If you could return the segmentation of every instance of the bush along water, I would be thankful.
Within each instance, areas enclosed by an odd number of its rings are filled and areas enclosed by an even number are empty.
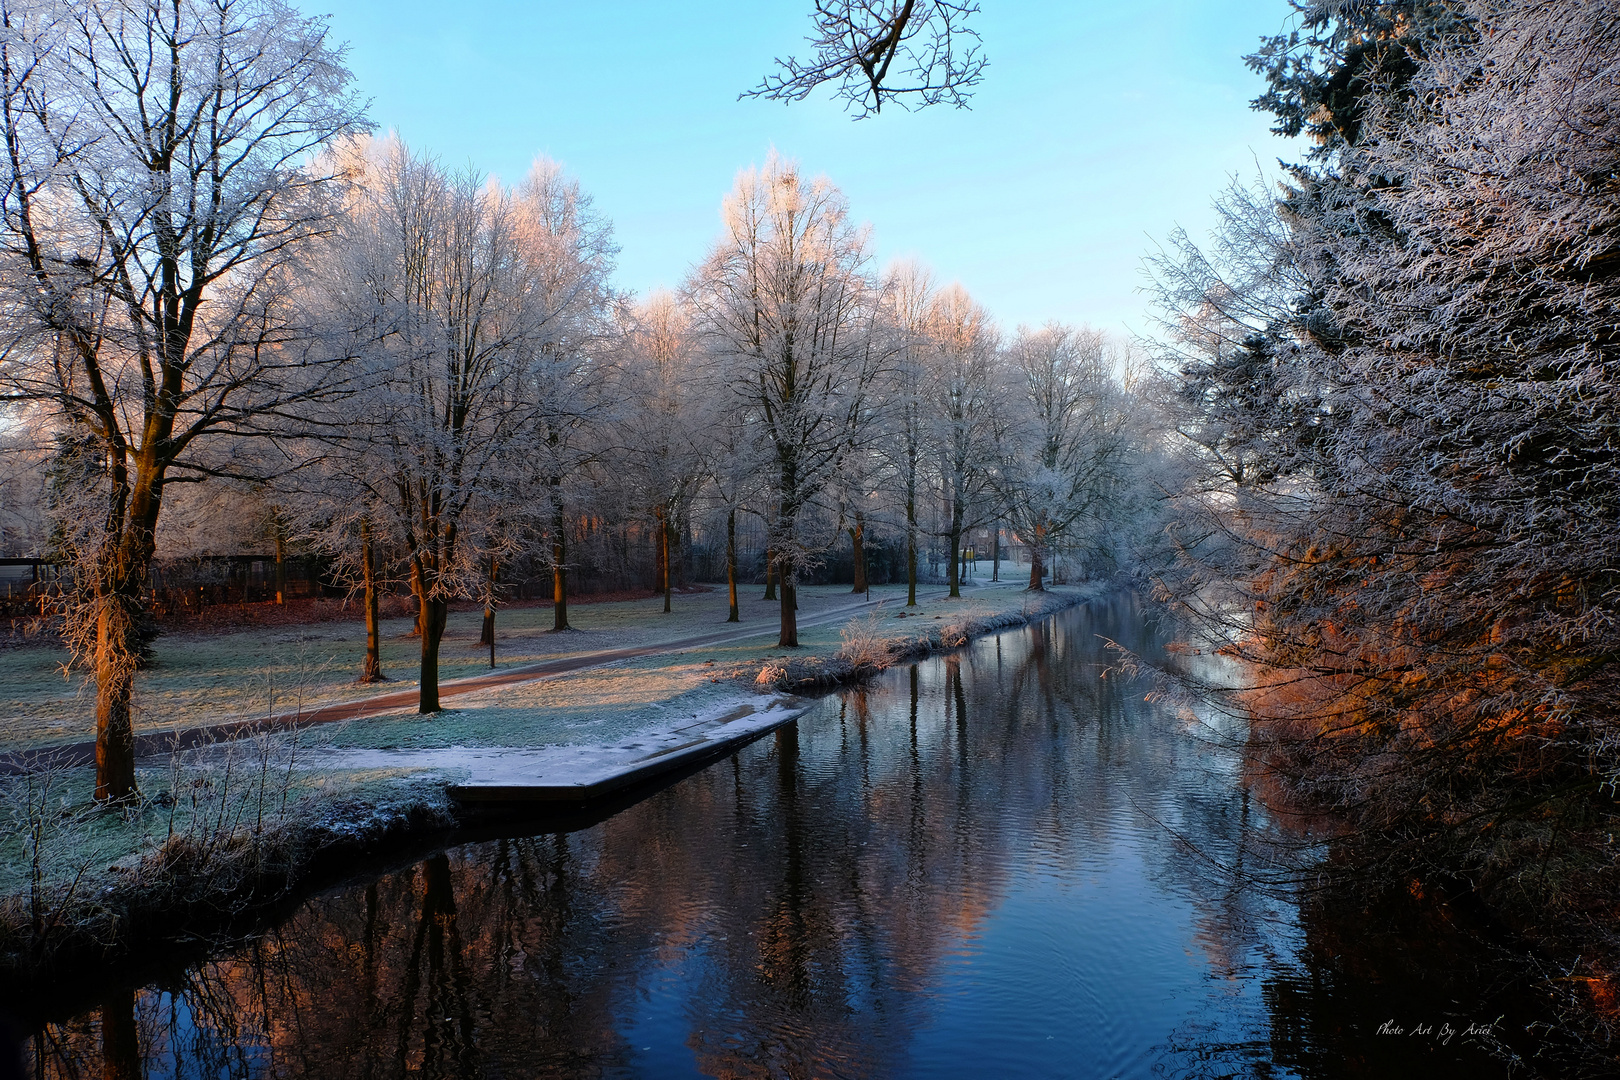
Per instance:
[[[332,775],[308,768],[319,751],[319,740],[297,730],[171,753],[164,767],[142,771],[143,799],[124,805],[99,805],[92,800],[87,773],[45,753],[32,760],[28,771],[0,782],[5,838],[0,844],[0,969],[33,980],[134,951],[183,931],[189,935],[228,930],[299,891],[321,867],[412,834],[453,825],[442,783],[395,776]]]
[[[1021,609],[996,613],[974,602],[942,618],[939,626],[924,626],[915,633],[893,634],[895,620],[908,617],[905,611],[889,614],[881,604],[875,611],[849,621],[841,631],[841,648],[831,657],[810,656],[772,659],[752,679],[759,687],[801,694],[853,683],[871,677],[891,667],[941,651],[961,647],[975,637],[1003,629],[1022,626],[1056,612],[1092,600],[1102,594],[1103,585],[1088,588],[1027,594]]]

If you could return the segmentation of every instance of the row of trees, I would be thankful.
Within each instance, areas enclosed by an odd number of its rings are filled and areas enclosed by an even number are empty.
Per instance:
[[[31,448],[55,547],[75,563],[66,637],[97,680],[98,799],[134,793],[132,690],[147,631],[148,573],[159,553],[165,497],[203,480],[266,500],[276,543],[301,538],[336,555],[365,593],[372,638],[365,678],[377,677],[378,582],[401,566],[419,605],[422,711],[438,709],[437,654],[452,599],[482,597],[491,635],[503,564],[523,558],[552,572],[556,630],[568,628],[569,541],[604,521],[647,520],[659,541],[667,606],[671,547],[694,510],[762,521],[779,594],[782,646],[796,645],[795,582],[844,535],[858,548],[874,529],[905,537],[914,601],[918,536],[937,531],[956,552],[967,529],[1003,521],[1033,547],[1037,589],[1042,555],[1056,544],[1108,546],[1108,526],[1140,489],[1144,444],[1118,351],[1097,333],[1051,325],[1003,344],[988,315],[957,286],[940,289],[915,265],[874,273],[867,238],[833,185],[778,160],[742,174],[725,204],[721,236],[678,293],[637,300],[614,293],[612,231],[574,182],[544,160],[515,189],[442,166],[393,139],[372,139],[325,26],[277,3],[236,1],[7,4],[0,0],[0,119],[7,149],[3,217],[5,438]],[[735,546],[728,561],[737,618]]]
[[[1222,202],[1223,228],[1210,248],[1178,237],[1156,266],[1173,359],[1181,371],[1182,429],[1198,479],[1180,494],[1183,561],[1167,589],[1261,676],[1236,702],[1255,717],[1256,749],[1299,794],[1348,816],[1386,857],[1459,876],[1535,922],[1572,904],[1590,914],[1613,903],[1614,785],[1620,773],[1617,683],[1620,462],[1616,458],[1615,331],[1620,310],[1620,8],[1608,1],[1402,0],[1382,3],[1301,5],[1301,28],[1251,58],[1271,87],[1257,104],[1277,114],[1280,133],[1314,137],[1311,159],[1291,169],[1281,197],[1237,185]]]

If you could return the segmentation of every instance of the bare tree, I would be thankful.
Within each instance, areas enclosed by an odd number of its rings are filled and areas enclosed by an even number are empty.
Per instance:
[[[485,542],[503,538],[490,504],[513,492],[519,441],[539,411],[530,385],[555,311],[548,303],[546,249],[535,243],[518,197],[467,172],[454,176],[395,142],[355,145],[342,154],[358,183],[343,234],[329,252],[322,292],[354,337],[370,375],[366,393],[347,420],[344,440],[376,504],[389,507],[409,560],[421,626],[420,712],[437,712],[439,650],[451,598],[481,590],[489,574]]]
[[[306,239],[328,227],[330,176],[304,162],[310,151],[363,125],[340,50],[327,41],[326,25],[274,0],[125,0],[116,3],[0,4],[0,129],[6,148],[0,216],[6,330],[4,378],[11,393],[51,403],[62,426],[94,443],[97,471],[82,508],[94,518],[82,548],[68,638],[94,671],[97,687],[97,798],[122,800],[135,794],[131,701],[147,578],[165,486],[245,469],[241,462],[208,461],[210,436],[271,436],[283,416],[331,387],[290,305],[295,260]]]
[[[795,578],[834,537],[816,534],[806,513],[842,467],[850,451],[869,436],[873,417],[867,400],[883,367],[875,333],[876,292],[865,274],[866,234],[849,223],[843,197],[826,179],[805,180],[795,166],[773,157],[763,168],[744,171],[724,205],[724,235],[696,271],[688,290],[711,363],[723,370],[744,422],[758,427],[765,457],[758,465],[767,477],[770,549],[780,575],[781,647],[796,646]]]
[[[658,292],[636,307],[628,334],[621,398],[625,431],[625,457],[639,479],[639,502],[654,521],[658,573],[666,613],[671,610],[673,587],[673,548],[681,531],[677,526],[708,471],[709,425],[704,414],[716,404],[704,398],[704,380],[698,379],[696,345],[687,312],[670,293]]]
[[[879,112],[887,99],[909,108],[944,103],[966,108],[970,91],[980,82],[986,64],[977,33],[966,25],[970,16],[978,12],[977,3],[945,0],[816,0],[813,17],[814,33],[807,39],[815,53],[810,61],[777,58],[779,71],[766,76],[758,87],[740,96],[787,101],[801,100],[822,83],[837,82],[835,95],[856,111],[857,120]]]
[[[535,265],[537,294],[528,299],[541,324],[524,394],[533,407],[523,439],[544,495],[544,519],[540,526],[549,541],[546,561],[552,571],[554,633],[571,629],[568,617],[568,532],[570,504],[576,500],[580,480],[600,453],[595,431],[608,415],[601,345],[610,339],[609,315],[618,302],[608,282],[617,252],[610,224],[594,209],[591,198],[554,161],[538,159],[517,194],[525,255]]]
[[[895,358],[884,390],[889,402],[889,422],[880,443],[890,472],[895,476],[903,503],[907,556],[908,606],[916,606],[919,519],[918,500],[925,479],[923,468],[929,433],[926,393],[928,336],[928,313],[935,291],[930,273],[917,263],[902,263],[888,270],[884,292],[884,320],[894,340]]]
[[[997,336],[986,311],[957,284],[935,293],[926,313],[925,397],[932,449],[937,453],[942,481],[941,495],[945,509],[942,534],[949,542],[949,596],[960,597],[960,564],[963,534],[993,518],[996,490],[992,482],[997,429],[996,372],[999,356]]]
[[[1029,547],[1031,559],[1030,591],[1042,590],[1044,568],[1054,547],[1079,540],[1094,544],[1103,543],[1109,511],[1120,500],[1131,442],[1123,396],[1112,369],[1113,352],[1101,331],[1050,323],[1037,330],[1021,329],[1009,352],[1015,371],[1009,372],[1010,396],[1018,406],[1001,440],[1002,466],[997,481],[1012,525]]]

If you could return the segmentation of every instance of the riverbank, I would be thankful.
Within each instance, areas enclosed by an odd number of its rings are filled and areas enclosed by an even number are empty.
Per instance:
[[[451,797],[452,789],[474,783],[478,762],[497,764],[508,777],[524,753],[574,754],[669,736],[693,720],[791,688],[800,692],[866,677],[894,663],[1095,598],[1108,590],[1100,585],[1030,595],[1008,585],[972,590],[961,600],[929,595],[919,609],[904,610],[903,595],[851,606],[845,590],[805,598],[800,650],[778,650],[764,621],[722,641],[682,646],[571,673],[468,692],[443,713],[425,717],[403,707],[310,730],[268,733],[142,759],[137,773],[144,801],[123,810],[106,810],[89,802],[90,769],[42,760],[36,771],[6,782],[11,829],[0,845],[0,969],[36,981],[153,946],[181,931],[205,935],[336,880],[362,856],[420,843],[490,817],[488,805],[473,809]],[[562,816],[589,812],[574,805],[555,808]]]
[[[1129,593],[1113,594],[1024,631],[986,638],[814,704],[797,722],[713,765],[571,833],[552,816],[416,834],[350,857],[335,886],[300,892],[228,933],[174,940],[51,989],[12,980],[24,999],[0,997],[53,1077],[108,1072],[103,1026],[133,1016],[140,1050],[117,1061],[125,1075],[167,1074],[176,1058],[218,1073],[244,1059],[265,1075],[337,1077],[378,1069],[475,1074],[725,1075],[767,1058],[785,1069],[878,1076],[1283,1074],[1492,1078],[1583,1075],[1531,966],[1506,954],[1507,939],[1462,904],[1405,893],[1376,908],[1317,881],[1280,881],[1295,831],[1259,806],[1241,751],[1117,673],[1112,641],[1152,663],[1175,630]]]
[[[420,647],[411,616],[402,615],[380,623],[383,684],[358,684],[366,646],[364,622],[320,620],[304,624],[248,626],[223,630],[170,630],[153,641],[153,661],[138,672],[132,706],[137,736],[256,717],[308,713],[321,706],[361,701],[385,693],[416,689]],[[664,613],[662,596],[570,607],[571,633],[553,633],[553,610],[537,606],[504,608],[497,613],[496,673],[541,663],[568,661],[609,650],[649,647],[725,628],[774,633],[778,617],[777,602],[762,600],[758,586],[749,586],[740,597],[742,624],[726,624],[727,598],[723,588],[676,595],[671,613]],[[94,687],[85,674],[63,671],[68,655],[60,646],[42,645],[0,650],[0,753],[30,752],[79,742],[93,729]],[[439,654],[441,686],[491,673],[489,647],[480,644],[481,610],[451,611]],[[801,618],[807,620],[863,602],[845,586],[811,586],[800,589]],[[905,598],[903,586],[875,587],[873,601],[889,603]],[[924,586],[926,594],[943,594],[943,586]]]

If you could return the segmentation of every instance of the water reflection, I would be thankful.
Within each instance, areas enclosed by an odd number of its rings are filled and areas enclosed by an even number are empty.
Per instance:
[[[1276,834],[1244,787],[1237,762],[1106,672],[1105,637],[1151,651],[1153,635],[1129,599],[982,642],[829,700],[794,725],[589,830],[470,843],[368,884],[317,897],[255,940],[188,968],[173,981],[115,992],[75,1019],[37,1023],[32,1051],[40,1077],[367,1077],[669,1076],[770,1077],[1250,1075],[1490,1075],[1504,1066],[1465,1043],[1397,1042],[1374,1034],[1384,1011],[1459,1018],[1511,999],[1511,988],[1471,986],[1425,965],[1466,970],[1474,955],[1464,944],[1394,960],[1408,938],[1368,948],[1366,927],[1325,905],[1254,886],[1251,870],[1274,867]]]

